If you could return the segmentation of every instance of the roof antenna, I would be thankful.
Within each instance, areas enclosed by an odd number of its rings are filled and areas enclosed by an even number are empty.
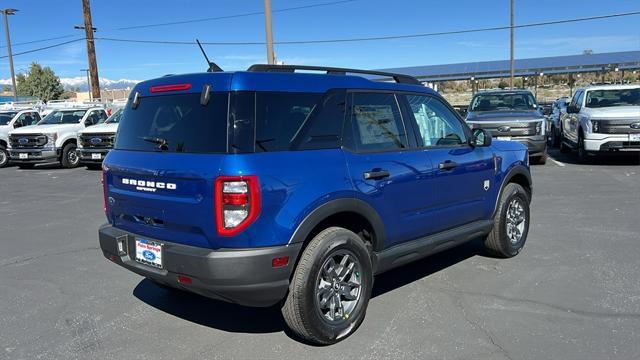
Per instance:
[[[222,72],[223,70],[216,64],[215,63],[210,61],[208,57],[199,40],[197,39],[196,38],[196,43],[197,43],[204,57],[208,64],[208,67],[207,72]]]

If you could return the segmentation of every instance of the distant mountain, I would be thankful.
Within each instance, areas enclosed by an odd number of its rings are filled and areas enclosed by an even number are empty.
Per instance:
[[[131,88],[141,80],[123,79],[114,80],[106,78],[100,78],[100,85],[101,89],[124,89]],[[88,91],[87,77],[79,76],[78,77],[60,78],[61,83],[66,90],[78,89],[81,91]],[[0,87],[6,85],[10,88],[12,88],[10,79],[0,79]]]

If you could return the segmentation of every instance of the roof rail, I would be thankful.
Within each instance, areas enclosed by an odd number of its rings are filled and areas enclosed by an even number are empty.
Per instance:
[[[343,68],[301,65],[282,65],[260,64],[255,64],[250,66],[247,71],[256,72],[294,72],[297,70],[301,70],[324,71],[328,74],[337,75],[346,75],[347,73],[358,74],[376,75],[379,76],[392,78],[397,83],[417,85],[423,85],[420,81],[413,77],[408,75],[371,70],[367,70]]]

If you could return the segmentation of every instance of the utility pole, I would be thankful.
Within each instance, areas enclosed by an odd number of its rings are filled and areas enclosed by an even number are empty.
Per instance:
[[[84,27],[86,37],[89,69],[91,82],[91,91],[93,99],[98,99],[101,97],[100,92],[98,71],[95,51],[94,34],[95,28],[93,28],[92,23],[90,5],[90,0],[82,0],[83,7]],[[75,27],[79,29],[83,27]]]
[[[13,9],[5,9],[0,11],[4,16],[5,29],[6,35],[8,58],[10,67],[10,71],[13,89],[13,93],[14,101],[16,102],[18,101],[16,80],[15,76],[13,60],[11,46],[9,29],[8,22],[8,15],[13,15],[19,10]]]
[[[82,69],[79,71],[85,72],[86,74],[88,87],[87,90],[89,95],[89,99],[90,101],[92,100],[91,91],[91,85],[90,76],[89,74],[90,70],[88,69]]]
[[[271,8],[271,4],[270,0],[264,0],[264,8],[265,20],[266,36],[267,54],[268,64],[275,64],[275,59],[273,47],[272,24]],[[82,1],[88,1],[84,0]]]
[[[515,68],[514,70],[515,65],[514,60],[514,0],[511,0],[511,9],[510,16],[511,20],[510,31],[510,88],[513,89],[514,85],[514,76]]]

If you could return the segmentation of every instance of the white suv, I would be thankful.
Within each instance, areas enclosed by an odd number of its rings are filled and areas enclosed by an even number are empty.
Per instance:
[[[12,109],[0,110],[0,168],[4,167],[9,164],[10,160],[8,151],[9,139],[8,135],[10,131],[21,127],[33,125],[41,120],[40,116],[37,110],[31,108],[27,109]]]
[[[590,155],[625,151],[635,151],[640,152],[640,84],[638,85],[612,85],[592,86],[576,90],[571,102],[567,107],[567,113],[562,120],[562,135],[561,152],[569,152],[575,148],[578,152],[579,162],[587,162]]]
[[[32,168],[36,163],[59,162],[64,167],[70,168],[75,167],[80,163],[76,152],[77,144],[77,133],[86,127],[104,122],[107,118],[107,114],[103,108],[92,107],[82,109],[78,108],[54,110],[42,119],[37,125],[29,126],[14,130],[9,133],[9,150],[11,161],[17,163],[20,168]]]

